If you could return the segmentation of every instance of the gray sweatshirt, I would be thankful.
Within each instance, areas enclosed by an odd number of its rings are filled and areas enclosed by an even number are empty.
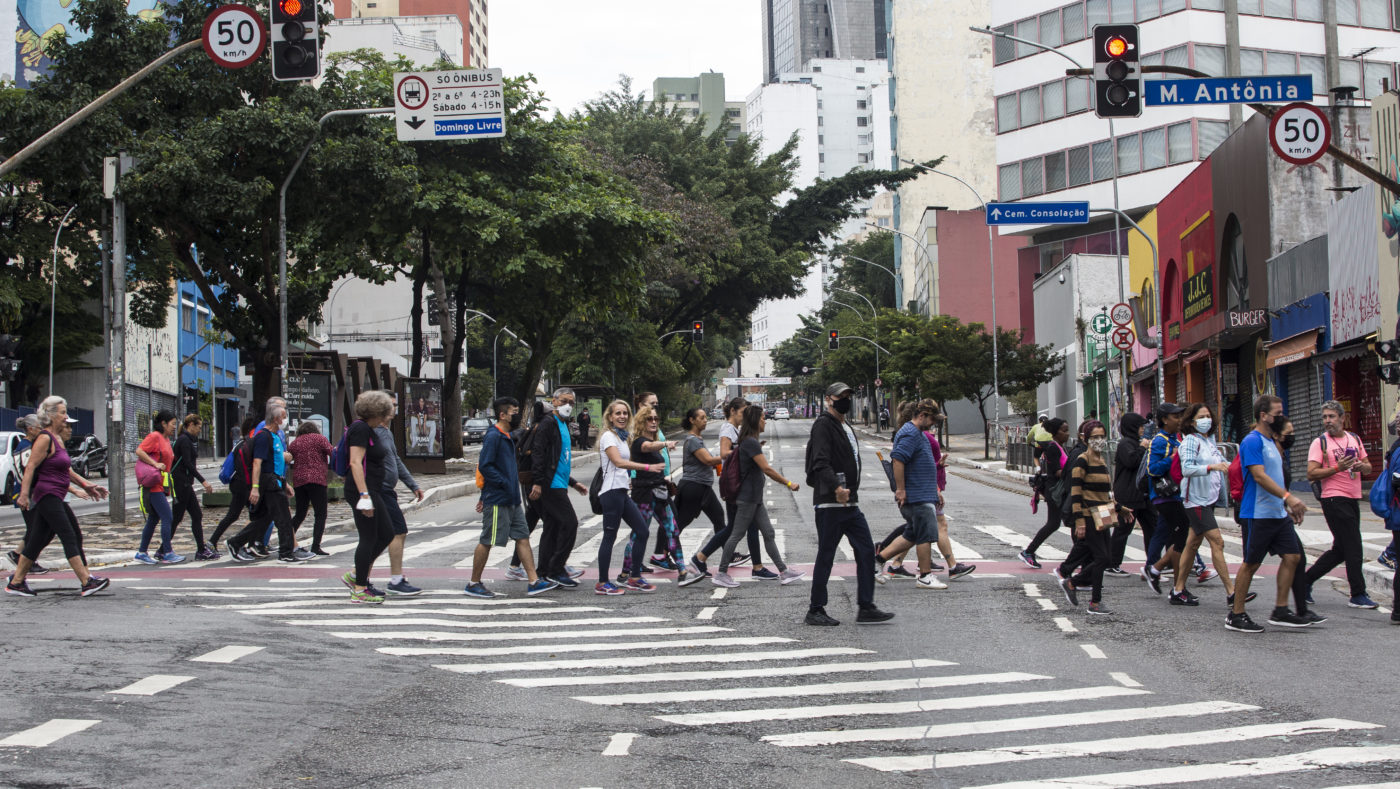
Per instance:
[[[395,442],[391,432],[387,427],[379,426],[374,429],[375,440],[386,450],[384,485],[383,490],[391,493],[400,479],[410,491],[418,490],[419,486],[397,454]]]

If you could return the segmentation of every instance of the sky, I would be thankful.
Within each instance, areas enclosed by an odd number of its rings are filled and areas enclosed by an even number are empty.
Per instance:
[[[742,100],[761,82],[762,36],[759,0],[707,0],[701,3],[678,0],[492,0],[488,5],[488,66],[502,68],[507,77],[533,73],[553,108],[567,112],[617,86],[619,74],[632,77],[634,92],[649,92],[656,77],[689,77],[711,70],[725,74],[728,100]]]

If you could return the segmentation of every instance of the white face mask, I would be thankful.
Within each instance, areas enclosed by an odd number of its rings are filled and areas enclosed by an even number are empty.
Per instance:
[[[561,417],[567,419],[572,415],[573,404],[566,404],[559,406],[555,409],[557,414]]]
[[[1213,422],[1211,418],[1202,418],[1196,420],[1195,424],[1197,432],[1203,435],[1209,434],[1213,426]]]

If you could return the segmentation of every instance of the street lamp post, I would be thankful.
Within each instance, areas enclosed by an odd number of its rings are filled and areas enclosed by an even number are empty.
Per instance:
[[[497,333],[493,342],[493,402],[498,395],[498,366],[497,362],[498,350],[498,343],[500,335],[504,333],[517,340],[517,342],[527,348],[531,347],[528,343],[522,340],[512,331],[507,327],[502,327]]]
[[[879,269],[890,275],[895,281],[896,287],[899,282],[899,277],[889,268],[870,260],[856,256],[847,254],[843,258],[852,259],[861,262]],[[896,303],[895,307],[898,312],[900,310],[900,306]]]
[[[60,235],[70,216],[77,208],[76,204],[63,215],[56,232],[53,247],[53,262],[51,292],[51,317],[50,322],[49,355],[48,395],[54,395],[53,381],[54,361],[55,327],[56,305],[56,289],[58,272],[57,249]]]
[[[933,266],[932,260],[927,251],[923,249],[923,244],[917,238],[910,234],[896,228],[883,226],[866,221],[865,225],[872,228],[888,232],[895,233],[913,242],[915,251],[923,255],[931,270]]]

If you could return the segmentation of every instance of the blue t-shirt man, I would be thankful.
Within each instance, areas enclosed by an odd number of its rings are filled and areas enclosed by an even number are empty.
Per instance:
[[[1290,517],[1282,499],[1267,491],[1255,481],[1250,470],[1250,466],[1262,466],[1266,475],[1281,488],[1284,488],[1283,461],[1275,442],[1265,438],[1259,431],[1253,431],[1242,440],[1239,451],[1244,483],[1240,512],[1240,517],[1248,519],[1273,519]]]
[[[285,448],[278,433],[264,429],[259,431],[254,435],[253,446],[253,459],[262,459],[264,473],[266,473],[270,463],[271,473],[279,477],[278,488],[282,487],[281,479],[285,477]]]
[[[568,489],[571,472],[571,436],[566,422],[562,419],[556,418],[555,422],[561,435],[561,439],[559,460],[555,475],[550,484],[551,489]]]
[[[937,466],[932,454],[931,446],[923,431],[911,421],[905,423],[896,433],[891,454],[892,458],[904,464],[904,485],[907,504],[937,503],[939,499],[937,484]]]

